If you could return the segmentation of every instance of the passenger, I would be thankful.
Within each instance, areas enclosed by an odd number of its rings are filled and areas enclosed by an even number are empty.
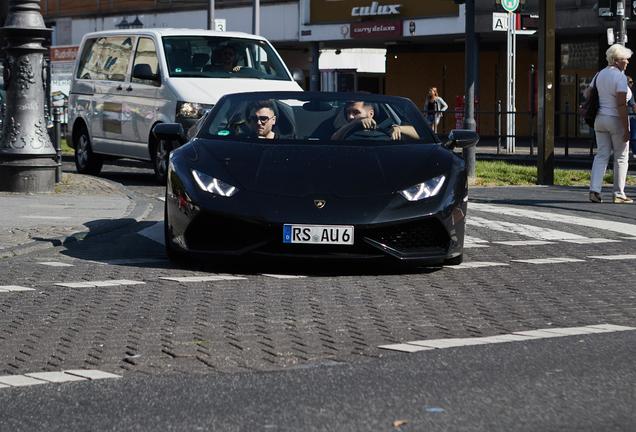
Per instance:
[[[363,101],[351,101],[346,103],[344,113],[347,123],[335,132],[331,137],[332,140],[341,140],[345,138],[357,129],[370,130],[375,130],[378,126],[374,119],[375,113],[374,104]],[[409,125],[402,125],[392,124],[389,130],[383,131],[394,140],[399,140],[404,136],[414,139],[418,139],[419,135],[413,127]]]
[[[214,49],[213,53],[212,62],[212,69],[221,70],[228,72],[240,72],[241,66],[237,65],[237,54],[236,50],[233,46],[229,45],[221,45]]]
[[[276,123],[276,108],[274,102],[270,100],[256,101],[250,108],[248,117],[247,119],[250,130],[253,136],[264,139],[272,139],[277,138],[277,134],[273,130],[273,128]]]

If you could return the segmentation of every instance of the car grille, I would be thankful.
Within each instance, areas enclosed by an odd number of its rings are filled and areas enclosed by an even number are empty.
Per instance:
[[[190,250],[201,251],[240,251],[269,241],[275,238],[275,230],[267,225],[244,221],[236,219],[215,215],[210,215],[203,212],[198,214],[189,226],[185,234],[186,244]]]
[[[365,231],[364,236],[378,243],[405,254],[421,252],[431,249],[447,250],[449,246],[450,238],[447,231],[439,220],[432,218],[414,222],[377,228],[371,230]]]

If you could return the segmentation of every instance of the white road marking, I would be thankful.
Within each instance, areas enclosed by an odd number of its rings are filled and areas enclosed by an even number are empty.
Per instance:
[[[541,245],[554,244],[554,242],[542,240],[518,240],[516,241],[493,241],[493,243],[498,244],[500,244],[510,246],[530,246]]]
[[[68,267],[73,266],[75,265],[67,263],[56,261],[49,261],[47,262],[38,262],[38,264],[54,267]]]
[[[527,331],[516,332],[509,334],[491,336],[475,338],[456,338],[442,339],[420,340],[396,344],[386,345],[382,345],[377,348],[397,351],[408,352],[415,352],[433,349],[441,349],[498,343],[518,342],[548,338],[563,337],[605,333],[636,330],[636,328],[609,324],[601,324],[580,327],[558,328],[550,328]]]
[[[106,280],[104,281],[89,281],[83,282],[61,283],[56,283],[53,285],[60,286],[70,288],[83,288],[106,287],[117,286],[138,285],[145,284],[145,282],[129,280]]]
[[[578,239],[586,239],[586,237],[579,235],[562,231],[524,224],[492,220],[479,217],[473,216],[466,219],[466,225],[475,226],[508,233],[512,233],[540,240],[555,240]]]
[[[629,236],[624,236],[620,238],[623,238],[621,239],[628,240],[636,240],[636,237],[632,236],[631,237]]]
[[[237,280],[244,280],[248,278],[243,277],[224,275],[215,275],[213,276],[200,276],[178,277],[158,277],[161,279],[179,282],[205,282],[214,281]]]
[[[550,258],[524,259],[516,259],[510,261],[516,262],[532,264],[556,264],[560,263],[579,262],[586,262],[582,259],[571,258],[565,257],[552,257]]]
[[[585,218],[573,215],[522,209],[503,206],[470,202],[468,207],[472,210],[480,211],[540,220],[588,227],[608,231],[616,232],[622,234],[636,237],[636,225],[632,224],[607,220]]]
[[[54,220],[64,220],[71,219],[71,217],[63,216],[54,216],[34,215],[23,215],[22,218],[29,219],[33,219]]]
[[[76,369],[74,370],[64,370],[65,373],[85,378],[91,380],[105,379],[112,378],[121,378],[121,376],[99,370],[81,369]]]
[[[62,372],[37,372],[35,373],[27,373],[23,375],[45,381],[53,383],[59,383],[75,381],[83,381],[87,379],[85,378],[74,375],[69,374]]]
[[[4,292],[8,292],[31,291],[35,291],[33,290],[35,289],[26,287],[13,285],[7,285],[3,286],[0,286],[0,293]]]
[[[163,245],[165,244],[164,235],[164,222],[160,221],[138,232],[138,234],[148,238],[151,240]]]
[[[561,241],[565,242],[579,244],[590,244],[611,243],[618,243],[622,241],[613,239],[598,238],[587,238],[583,239],[565,239]]]
[[[165,202],[165,196],[161,196],[156,198],[159,200]]]
[[[279,279],[293,279],[306,278],[306,276],[302,275],[296,275],[278,274],[261,274],[264,276]]]
[[[22,375],[8,375],[6,376],[0,376],[0,384],[4,384],[13,387],[18,387],[43,384],[47,382],[42,380]]]
[[[624,254],[622,255],[606,255],[588,256],[588,258],[606,260],[632,260],[636,259],[636,255],[632,254]]]
[[[459,265],[453,266],[446,266],[445,268],[455,269],[478,268],[486,267],[503,266],[508,266],[508,263],[494,262],[487,262],[476,261],[472,262],[466,262]]]
[[[464,248],[484,248],[489,247],[487,243],[489,243],[488,241],[483,239],[471,236],[465,236],[464,243]]]

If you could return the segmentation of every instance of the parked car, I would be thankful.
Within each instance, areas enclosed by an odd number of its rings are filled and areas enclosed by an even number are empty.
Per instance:
[[[164,182],[168,155],[175,143],[156,140],[150,131],[155,124],[167,122],[179,122],[186,129],[190,127],[226,93],[249,92],[260,90],[301,90],[277,52],[267,40],[261,37],[240,33],[168,29],[134,29],[91,33],[84,36],[74,71],[69,99],[69,143],[74,147],[76,168],[79,173],[98,174],[105,159],[121,157],[152,161],[157,179]]]
[[[188,142],[172,152],[169,163],[165,205],[165,242],[167,255],[176,261],[193,257],[264,255],[340,258],[389,258],[412,264],[457,264],[462,263],[467,195],[467,180],[464,160],[451,150],[475,145],[479,136],[473,131],[453,130],[447,143],[440,143],[414,104],[406,98],[350,93],[290,92],[261,92],[227,95],[220,99]],[[180,123],[155,125],[154,132],[160,139],[185,141],[189,139]]]

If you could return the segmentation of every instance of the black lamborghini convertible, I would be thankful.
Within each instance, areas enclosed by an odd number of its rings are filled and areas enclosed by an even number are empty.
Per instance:
[[[388,258],[414,264],[458,264],[462,262],[467,195],[467,181],[464,160],[452,150],[473,145],[479,140],[475,131],[452,130],[448,142],[441,143],[414,104],[409,99],[358,93],[261,92],[226,95],[188,135],[179,124],[158,124],[153,131],[158,138],[186,143],[172,152],[169,163],[165,207],[165,245],[169,257],[262,255],[319,258]]]

